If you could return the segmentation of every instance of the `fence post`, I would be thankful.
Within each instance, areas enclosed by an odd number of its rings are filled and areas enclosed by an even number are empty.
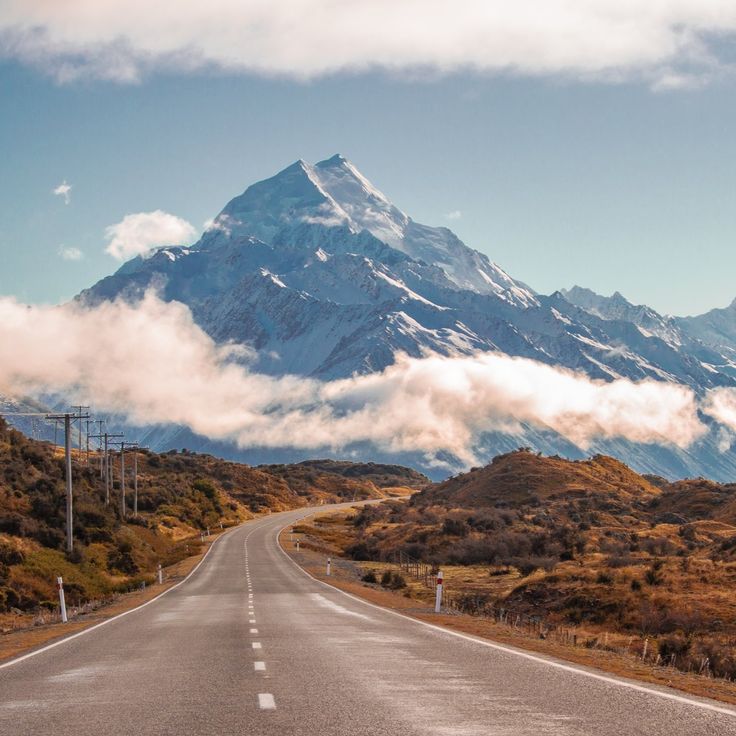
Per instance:
[[[66,606],[65,601],[65,596],[63,586],[63,580],[60,575],[57,579],[57,586],[59,597],[61,616],[63,624],[68,622]]]
[[[438,570],[437,575],[436,587],[435,606],[435,613],[440,613],[441,611],[442,598],[443,584],[443,574],[441,570]]]

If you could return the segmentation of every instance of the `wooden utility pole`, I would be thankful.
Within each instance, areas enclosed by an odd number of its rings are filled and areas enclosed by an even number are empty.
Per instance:
[[[106,432],[98,435],[94,435],[91,437],[100,439],[102,450],[102,457],[101,464],[102,476],[104,480],[105,500],[105,505],[109,505],[110,499],[110,490],[112,483],[112,471],[109,447],[111,439],[124,437],[124,434],[111,434]]]
[[[75,414],[80,420],[78,430],[78,445],[80,456],[83,450],[82,437],[82,418],[89,418],[89,414],[82,417],[82,411],[91,408],[88,406],[77,405],[70,408],[76,409]]]
[[[47,415],[47,419],[60,420],[64,422],[65,438],[65,462],[66,508],[66,549],[68,554],[71,554],[73,550],[73,496],[72,473],[72,458],[71,453],[72,439],[71,434],[72,420],[79,419],[81,427],[82,420],[88,418],[88,415],[81,415],[81,409],[86,407],[79,407],[80,414],[72,414],[68,412],[62,415]],[[80,446],[81,444],[81,428],[80,430]]]

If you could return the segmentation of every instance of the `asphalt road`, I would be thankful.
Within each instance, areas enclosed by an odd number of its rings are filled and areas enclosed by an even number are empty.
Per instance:
[[[277,546],[277,530],[305,514],[304,510],[265,517],[224,535],[189,580],[148,605],[81,636],[0,669],[0,735],[111,736],[134,734],[229,734],[330,736],[501,735],[659,736],[736,735],[736,710],[718,703],[642,685],[439,630],[374,607],[313,580],[294,565]]]

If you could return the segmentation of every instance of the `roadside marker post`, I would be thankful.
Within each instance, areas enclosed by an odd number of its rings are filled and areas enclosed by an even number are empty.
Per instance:
[[[442,598],[443,584],[443,574],[440,569],[437,573],[436,587],[435,608],[435,613],[440,613],[441,611]]]
[[[63,586],[63,580],[60,575],[57,579],[57,587],[59,595],[61,618],[63,623],[67,623],[68,621],[66,606],[65,601],[65,596]]]
[[[299,551],[300,547],[300,542],[297,538],[296,543],[296,550]]]
[[[157,573],[158,583],[161,584],[163,583],[163,574],[162,567],[161,563],[158,563],[157,568]]]
[[[327,561],[326,570],[326,574],[327,576],[331,576],[331,558],[328,557]]]

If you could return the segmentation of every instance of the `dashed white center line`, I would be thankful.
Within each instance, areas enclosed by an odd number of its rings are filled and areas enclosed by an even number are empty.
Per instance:
[[[258,629],[256,628],[251,628],[250,630],[250,634],[258,634]]]
[[[249,622],[250,624],[254,624],[256,623],[256,619],[250,619]]]
[[[265,662],[261,661],[255,661],[254,664],[254,670],[257,671],[265,671],[266,667]]]
[[[262,709],[275,709],[276,707],[275,701],[273,695],[269,693],[261,693],[258,695],[259,707]]]
[[[260,642],[252,642],[252,648],[255,649],[262,649],[262,646]]]

